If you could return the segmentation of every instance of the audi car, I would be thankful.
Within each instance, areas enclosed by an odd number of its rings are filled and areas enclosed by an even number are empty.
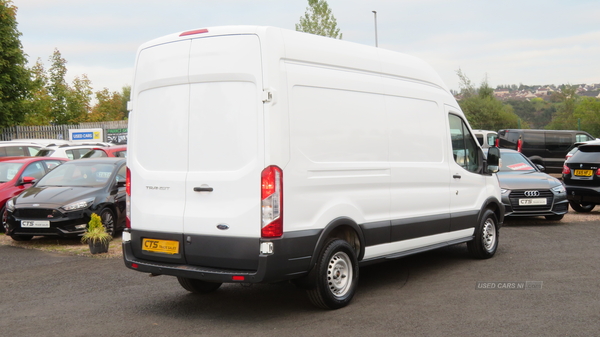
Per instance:
[[[569,160],[565,162],[562,174],[563,180],[567,190],[567,195],[570,205],[575,211],[584,213],[592,211],[596,205],[600,204],[600,141],[593,141],[585,144],[581,144],[578,149]]]
[[[497,174],[502,193],[502,201],[505,206],[505,216],[513,217],[522,216],[544,216],[547,220],[560,221],[568,211],[568,202],[565,187],[561,181],[543,172],[543,166],[534,164],[525,156],[521,153],[510,149],[501,149],[501,160],[500,169]]]
[[[66,162],[58,166],[43,177],[31,187],[16,197],[8,200],[6,204],[6,219],[5,226],[6,232],[13,240],[20,241],[30,240],[34,236],[49,236],[72,237],[81,236],[85,231],[93,212],[99,215],[109,234],[113,235],[125,226],[125,196],[126,158],[93,158]]]

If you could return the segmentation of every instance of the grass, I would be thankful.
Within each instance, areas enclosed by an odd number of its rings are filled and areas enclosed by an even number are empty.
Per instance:
[[[62,238],[37,236],[29,241],[15,241],[11,238],[3,233],[0,233],[0,245],[19,247],[27,249],[35,249],[50,252],[71,255],[92,257],[95,258],[122,258],[122,239],[119,237],[114,238],[110,243],[108,253],[91,255],[88,244],[81,242],[79,237],[73,238]]]

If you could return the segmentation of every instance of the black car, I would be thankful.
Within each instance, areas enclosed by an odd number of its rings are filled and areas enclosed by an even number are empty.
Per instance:
[[[6,234],[18,241],[29,240],[34,236],[49,236],[76,237],[83,234],[93,213],[99,214],[109,234],[113,235],[120,229],[124,227],[126,219],[125,208],[125,202],[126,158],[95,158],[67,162],[51,171],[43,177],[30,188],[6,203]]]
[[[505,206],[505,216],[544,216],[549,220],[561,220],[568,211],[568,204],[565,187],[560,180],[542,172],[543,167],[535,164],[521,153],[513,150],[505,149],[501,149],[501,167],[497,174],[502,193],[502,201]]]
[[[596,205],[600,204],[600,141],[594,141],[580,145],[577,150],[569,160],[565,162],[562,174],[563,180],[567,190],[567,197],[572,208],[578,212],[589,212],[593,210]]]

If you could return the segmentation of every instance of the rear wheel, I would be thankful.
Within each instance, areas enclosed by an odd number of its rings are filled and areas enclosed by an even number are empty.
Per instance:
[[[493,211],[486,209],[480,223],[475,230],[475,236],[473,240],[468,242],[467,243],[468,250],[471,255],[476,258],[483,259],[491,258],[497,250],[499,238],[499,231],[497,218]]]
[[[565,216],[563,215],[548,215],[544,217],[546,218],[546,220],[552,221],[556,221],[563,220],[561,219]]]
[[[181,286],[188,291],[194,293],[208,293],[216,291],[223,283],[209,282],[203,281],[201,280],[182,277],[177,277],[178,280]]]
[[[315,306],[327,309],[337,309],[346,306],[351,300],[355,293],[358,280],[358,264],[355,252],[348,242],[338,239],[330,242],[323,251],[315,267],[316,277],[312,286],[307,292],[310,300]]]
[[[106,208],[100,212],[101,221],[106,230],[107,233],[114,237],[116,233],[115,225],[115,221],[113,213],[110,209]]]
[[[588,203],[581,203],[573,201],[569,201],[570,206],[577,212],[583,213],[587,213],[592,211],[594,209],[595,205],[596,204]]]

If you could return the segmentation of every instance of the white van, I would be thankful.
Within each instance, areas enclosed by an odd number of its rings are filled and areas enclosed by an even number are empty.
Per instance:
[[[486,130],[473,130],[473,133],[482,148],[487,148],[496,146],[496,141],[498,138],[498,134],[496,131]]]
[[[130,107],[128,150],[128,229],[122,234],[125,266],[141,272],[176,276],[183,288],[199,294],[216,290],[223,283],[251,283],[290,280],[306,288],[312,303],[331,310],[347,305],[355,293],[360,266],[465,242],[473,256],[480,258],[493,257],[498,245],[498,231],[505,217],[496,175],[499,153],[494,147],[486,159],[456,101],[431,67],[419,59],[387,50],[304,33],[269,27],[238,26],[208,28],[173,34],[146,43],[138,49]]]

